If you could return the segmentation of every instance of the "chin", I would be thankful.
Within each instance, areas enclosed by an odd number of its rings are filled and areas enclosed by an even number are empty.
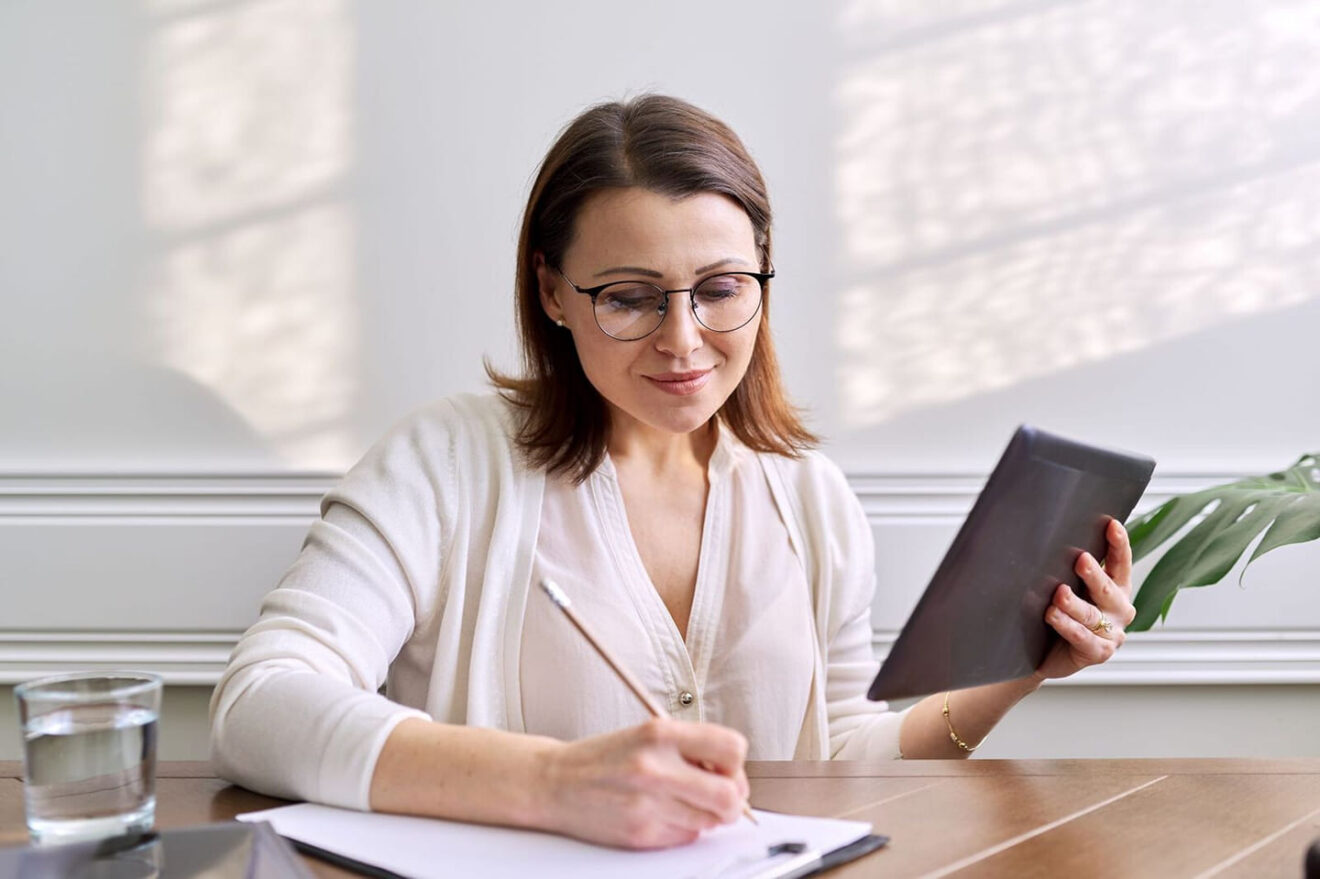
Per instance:
[[[715,413],[712,412],[702,417],[675,419],[655,424],[659,428],[675,434],[689,434],[707,425]]]
[[[727,396],[717,398],[713,395],[703,400],[692,399],[662,407],[657,411],[653,408],[655,417],[647,420],[654,426],[675,433],[689,433],[703,427],[716,416]]]

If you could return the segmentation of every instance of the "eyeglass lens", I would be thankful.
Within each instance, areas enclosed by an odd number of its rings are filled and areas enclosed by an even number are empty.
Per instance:
[[[597,294],[595,305],[596,320],[602,330],[617,340],[634,340],[649,335],[659,327],[669,306],[667,294],[659,287],[642,282],[626,281],[608,285]],[[702,281],[691,293],[691,302],[697,320],[711,331],[726,332],[738,329],[754,317],[760,305],[762,291],[759,279],[747,274],[729,273],[710,277]]]

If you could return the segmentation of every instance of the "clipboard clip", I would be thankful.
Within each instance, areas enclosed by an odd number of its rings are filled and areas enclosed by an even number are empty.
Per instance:
[[[764,854],[748,854],[733,858],[707,872],[703,872],[692,879],[770,879],[774,877],[789,877],[803,875],[801,868],[809,864],[813,865],[819,863],[819,856],[806,843],[798,841],[785,841],[767,847]],[[770,863],[777,859],[783,859],[781,863]]]

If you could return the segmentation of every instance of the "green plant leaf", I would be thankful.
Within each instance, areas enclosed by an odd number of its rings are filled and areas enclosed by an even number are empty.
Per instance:
[[[1297,499],[1289,508],[1280,513],[1253,552],[1248,564],[1269,551],[1281,546],[1320,539],[1320,493]]]
[[[1199,492],[1174,498],[1142,517],[1128,524],[1129,539],[1135,561],[1139,560],[1179,531],[1205,508],[1219,499],[1218,489],[1208,489]]]
[[[1266,532],[1247,563],[1278,547],[1320,538],[1320,455],[1304,455],[1288,470],[1206,489],[1174,498],[1127,525],[1135,559],[1145,556],[1178,533],[1197,516],[1205,516],[1168,549],[1146,577],[1135,598],[1137,616],[1129,630],[1148,630],[1157,619],[1165,619],[1178,590],[1214,584],[1227,574],[1262,531]]]

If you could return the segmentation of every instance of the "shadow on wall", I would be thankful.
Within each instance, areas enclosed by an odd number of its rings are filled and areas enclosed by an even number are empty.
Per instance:
[[[199,456],[208,462],[207,471],[232,469],[266,471],[278,466],[279,460],[262,436],[216,392],[181,371],[104,355],[89,355],[86,351],[68,355],[80,363],[76,373],[67,369],[68,358],[52,358],[51,354],[24,356],[25,374],[0,373],[0,411],[26,413],[22,418],[8,420],[0,440],[0,457],[8,469],[65,471],[71,458],[89,471],[192,472]],[[95,431],[95,453],[89,451],[84,432]]]
[[[969,0],[947,6],[877,0],[847,2],[838,21],[846,60],[837,93],[836,206],[842,237],[843,283],[836,300],[841,425],[861,435],[907,417],[955,430],[953,415],[907,415],[953,404],[962,414],[989,404],[956,402],[990,394],[1004,404],[1014,397],[1000,390],[1035,381],[1033,393],[1050,393],[1052,373],[1072,369],[1079,405],[1112,406],[1120,418],[1122,395],[1148,393],[1199,396],[1217,387],[1194,368],[1179,370],[1172,347],[1152,359],[1138,355],[1185,335],[1221,326],[1224,349],[1205,355],[1212,375],[1225,351],[1240,355],[1234,387],[1257,375],[1262,385],[1281,378],[1299,392],[1313,383],[1267,369],[1269,335],[1244,352],[1234,340],[1248,317],[1298,306],[1320,295],[1320,69],[1320,6],[1301,2],[1001,2]],[[1184,399],[1169,414],[1209,426],[1219,423]],[[1146,363],[1149,371],[1086,370],[1103,362]]]
[[[1213,472],[1226,450],[1278,446],[1282,458],[1260,465],[1285,467],[1299,454],[1320,444],[1320,372],[1315,365],[1317,332],[1320,328],[1320,299],[1278,311],[1243,318],[1192,334],[1033,378],[945,404],[907,411],[876,426],[847,434],[848,443],[872,449],[872,459],[882,461],[894,454],[909,455],[913,436],[926,438],[922,453],[935,461],[964,461],[961,472],[987,473],[1015,425],[1026,422],[1084,439],[1130,446],[1146,435],[1146,425],[1132,415],[1137,403],[1157,398],[1161,423],[1185,425],[1176,453],[1180,460],[1200,461]],[[1241,388],[1243,373],[1260,377],[1251,396],[1224,393],[1223,388]],[[1095,436],[1097,417],[1108,425],[1105,436]],[[1245,345],[1243,339],[1266,340],[1265,344]],[[1159,456],[1163,449],[1141,449]]]
[[[149,236],[150,266],[142,311],[147,326],[144,342],[154,358],[212,390],[254,427],[284,462],[300,469],[339,469],[359,454],[348,424],[358,390],[358,318],[354,285],[355,219],[346,193],[353,164],[352,95],[354,48],[352,12],[345,0],[306,0],[302,2],[191,2],[187,0],[145,0],[144,124],[141,162],[143,221]]]

